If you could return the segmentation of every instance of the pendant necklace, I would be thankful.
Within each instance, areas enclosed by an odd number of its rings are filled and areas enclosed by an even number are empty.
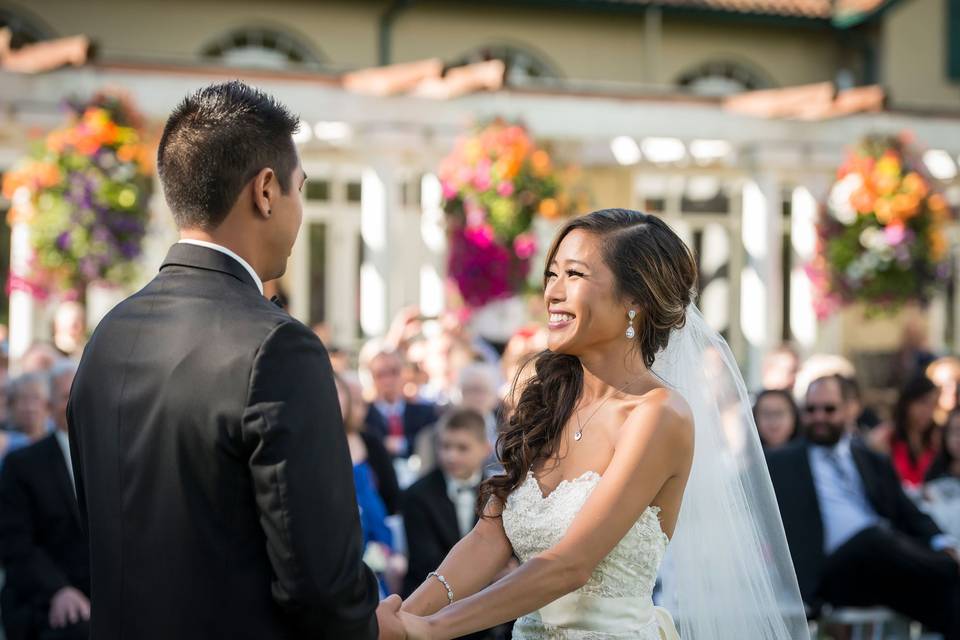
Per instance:
[[[575,441],[579,442],[582,438],[583,429],[610,398],[616,394],[612,394],[604,399],[597,408],[593,411],[585,422],[581,423],[580,418],[580,413],[579,408],[575,410],[575,412],[578,424],[578,428],[574,437]],[[616,392],[622,393],[633,381],[629,381]]]

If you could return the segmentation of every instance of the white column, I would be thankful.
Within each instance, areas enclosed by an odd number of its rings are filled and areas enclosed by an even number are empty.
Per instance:
[[[776,176],[768,171],[756,175],[744,184],[742,196],[742,224],[741,231],[746,257],[746,263],[741,274],[741,324],[747,345],[745,376],[748,388],[755,389],[760,385],[762,359],[764,354],[780,342],[782,325],[783,295],[781,280],[782,218],[780,183]]]
[[[447,240],[444,224],[444,213],[441,207],[442,197],[440,181],[435,174],[425,174],[421,181],[421,205],[420,234],[426,256],[420,268],[420,280],[419,303],[422,314],[426,316],[437,316],[445,309],[445,289]]]
[[[35,339],[34,322],[38,306],[32,296],[27,292],[15,287],[11,291],[9,299],[9,354],[11,370],[15,374],[20,359]],[[31,255],[30,232],[28,225],[22,222],[18,222],[13,225],[11,232],[11,259],[10,270],[12,278],[27,278],[29,274],[29,259]]]
[[[793,264],[791,264],[790,287],[790,323],[791,331],[801,350],[807,355],[813,351],[818,338],[818,325],[813,306],[814,290],[804,268],[814,257],[817,239],[815,226],[818,213],[818,195],[820,191],[813,179],[805,179],[803,185],[796,187],[791,194],[792,204],[791,235]]]
[[[391,270],[392,264],[391,238],[396,238],[392,228],[396,222],[392,220],[397,211],[397,189],[392,168],[383,163],[363,170],[361,181],[361,234],[364,246],[364,260],[361,266],[360,281],[361,304],[360,309],[362,331],[369,336],[380,336],[387,330],[391,315],[399,306],[395,283],[398,279]]]

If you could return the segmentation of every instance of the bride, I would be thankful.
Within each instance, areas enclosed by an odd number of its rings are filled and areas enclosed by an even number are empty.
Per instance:
[[[400,614],[410,639],[449,639],[516,619],[512,637],[519,640],[672,640],[707,640],[808,638],[808,633],[793,568],[741,378],[726,343],[708,328],[692,303],[698,269],[689,248],[661,219],[633,211],[609,208],[571,221],[561,230],[548,255],[544,297],[549,310],[549,350],[536,357],[535,374],[521,389],[511,421],[497,448],[506,474],[488,479],[480,490],[481,516],[477,525],[403,604]],[[659,572],[667,609],[653,606],[652,596]],[[522,565],[490,585],[514,554]]]

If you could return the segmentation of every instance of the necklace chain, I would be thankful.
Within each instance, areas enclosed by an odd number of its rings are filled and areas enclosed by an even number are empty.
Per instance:
[[[597,408],[593,411],[585,422],[581,423],[580,418],[580,411],[579,407],[574,411],[579,425],[574,437],[575,441],[581,441],[583,430],[596,414],[604,405],[615,394],[611,394],[604,399]],[[617,393],[621,393],[635,381],[631,380],[617,390]]]

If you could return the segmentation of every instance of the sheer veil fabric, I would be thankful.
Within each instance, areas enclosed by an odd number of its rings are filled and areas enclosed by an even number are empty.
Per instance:
[[[746,387],[733,355],[723,338],[708,325],[693,303],[687,308],[685,325],[672,333],[668,346],[658,354],[651,370],[667,385],[682,395],[689,405],[695,422],[694,458],[675,531],[662,567],[663,605],[674,615],[682,640],[810,640],[808,626],[776,499],[756,428]]]

